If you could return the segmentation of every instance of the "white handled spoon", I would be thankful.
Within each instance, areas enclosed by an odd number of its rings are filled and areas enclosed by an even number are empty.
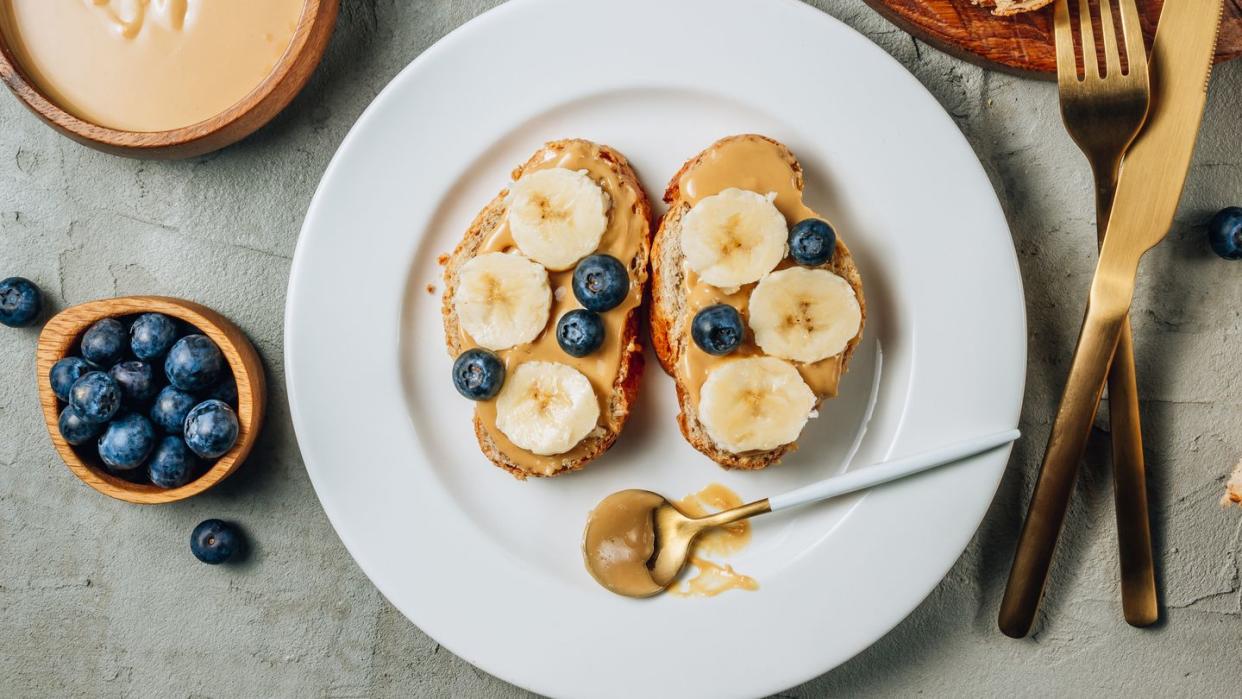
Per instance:
[[[688,517],[661,495],[647,490],[626,490],[615,493],[602,500],[589,517],[584,537],[584,555],[587,569],[601,585],[618,594],[633,597],[648,597],[663,591],[675,580],[686,563],[691,546],[700,533],[709,528],[723,526],[761,514],[783,510],[862,490],[970,457],[1010,443],[1021,435],[1014,429],[860,469],[820,481],[786,493],[699,518]]]

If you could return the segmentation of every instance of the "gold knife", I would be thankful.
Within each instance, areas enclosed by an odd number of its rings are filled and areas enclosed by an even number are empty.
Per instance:
[[[1147,124],[1124,159],[1112,210],[1090,293],[1080,337],[1011,569],[998,620],[1002,633],[1018,639],[1029,632],[1041,599],[1053,555],[1123,321],[1132,302],[1139,261],[1143,254],[1167,235],[1181,197],[1201,123],[1224,0],[1179,0],[1165,3],[1150,61],[1153,103]]]

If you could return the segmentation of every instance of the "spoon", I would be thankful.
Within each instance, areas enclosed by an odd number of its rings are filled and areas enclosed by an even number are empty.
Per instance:
[[[588,570],[599,583],[614,593],[631,597],[648,597],[662,592],[675,580],[685,565],[693,542],[706,529],[723,526],[761,514],[778,511],[862,490],[970,457],[1010,443],[1020,436],[1019,430],[1013,429],[835,476],[783,494],[698,518],[687,516],[660,494],[644,490],[624,490],[605,497],[590,515],[584,535],[584,557]]]

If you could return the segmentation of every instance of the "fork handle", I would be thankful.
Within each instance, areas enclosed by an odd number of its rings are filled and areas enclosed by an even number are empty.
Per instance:
[[[1023,637],[1029,632],[1037,611],[1078,471],[1133,290],[1133,274],[1128,276],[1128,288],[1112,288],[1108,294],[1102,293],[1101,272],[1098,271],[1079,340],[1036,485],[1021,533],[1001,606],[998,622],[1003,633],[1014,638]],[[1106,298],[1110,303],[1096,303],[1097,298]]]

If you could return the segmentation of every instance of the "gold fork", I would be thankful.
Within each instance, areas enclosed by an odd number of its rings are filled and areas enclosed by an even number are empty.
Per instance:
[[[1105,56],[1105,73],[1100,73],[1089,1],[1077,0],[1083,60],[1082,78],[1078,73],[1069,0],[1057,0],[1054,17],[1060,101],[1065,128],[1089,160],[1094,175],[1099,241],[1104,240],[1122,158],[1146,121],[1151,95],[1147,58],[1135,0],[1117,0],[1127,61],[1127,71],[1122,69],[1110,0],[1099,0],[1101,32]],[[1147,503],[1146,482],[1130,322],[1125,318],[1108,379],[1113,469],[1124,619],[1133,626],[1148,626],[1158,618],[1157,597]]]

